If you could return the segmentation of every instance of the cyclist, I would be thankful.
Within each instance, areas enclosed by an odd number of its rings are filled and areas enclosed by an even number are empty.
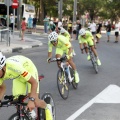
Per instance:
[[[56,27],[56,25],[52,22],[54,21],[50,21],[49,26],[49,30],[50,32],[55,31]]]
[[[88,31],[83,28],[79,31],[79,37],[78,38],[80,46],[81,51],[83,54],[83,50],[82,47],[86,48],[85,49],[85,53],[86,52],[88,56],[87,55],[87,60],[90,60],[90,57],[87,46],[89,45],[91,48],[93,52],[97,59],[97,63],[100,67],[101,63],[101,62],[98,57],[97,51],[95,50],[96,46],[96,44],[94,40],[94,38],[90,31]]]
[[[60,27],[58,28],[60,33],[58,33],[64,36],[71,42],[71,37],[68,31],[63,28],[64,27]],[[72,53],[73,55],[77,55],[76,54],[74,50],[72,45],[73,52]]]
[[[56,49],[56,58],[61,58],[63,54],[66,54],[67,60],[68,63],[70,64],[74,71],[75,75],[75,82],[78,83],[79,83],[79,75],[77,71],[76,66],[73,61],[72,58],[72,50],[71,43],[69,42],[70,41],[65,39],[67,38],[62,35],[59,35],[55,32],[53,32],[49,34],[48,37],[48,41],[49,39],[48,44],[48,57],[47,62],[48,60],[49,64],[52,56],[52,48],[55,47]],[[57,62],[59,68],[60,63],[61,62]]]
[[[39,93],[38,75],[38,72],[33,62],[28,58],[24,56],[18,55],[10,57],[6,59],[6,58],[0,51],[0,101],[2,100],[6,90],[6,86],[5,85],[4,80],[12,80],[13,82],[12,93],[13,91],[13,96],[16,96],[16,100],[18,95],[26,95],[26,90],[28,85],[28,90],[29,100],[27,106],[27,110],[28,108],[30,112],[31,111],[36,107],[39,107],[45,109],[46,115],[46,119],[49,120],[53,120],[50,108],[51,107],[50,105],[45,103],[45,101],[39,99],[38,95]]]

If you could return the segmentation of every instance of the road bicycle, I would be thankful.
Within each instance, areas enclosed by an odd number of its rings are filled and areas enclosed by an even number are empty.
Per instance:
[[[91,49],[91,48],[88,44],[88,48],[87,46],[89,52],[90,58],[91,61],[94,69],[97,75],[98,71],[98,67],[97,60],[92,50]],[[84,47],[83,50],[85,49]]]
[[[63,99],[67,99],[69,95],[69,87],[72,83],[73,88],[76,89],[77,89],[78,83],[75,82],[75,79],[74,72],[71,66],[66,62],[67,58],[68,57],[64,56],[60,58],[55,59],[57,58],[53,58],[50,62],[53,62],[60,61],[60,67],[57,73],[57,84],[58,90],[60,94]]]
[[[15,106],[16,108],[16,113],[14,113],[14,114],[10,116],[8,120],[46,120],[45,115],[45,110],[41,108],[34,108],[36,109],[32,111],[32,113],[27,110],[26,109],[27,101],[26,103],[28,96],[29,95],[19,95],[17,99],[13,99],[17,96],[9,95],[9,96],[7,95],[5,96],[4,97],[4,101],[2,101],[0,107],[4,107]],[[52,112],[53,120],[56,120],[56,115],[55,104],[53,98],[51,94],[46,92],[46,93],[43,94],[41,98],[43,100],[48,104],[50,104],[52,108]],[[45,76],[39,76],[39,82],[41,79]],[[33,117],[34,115],[34,119]]]

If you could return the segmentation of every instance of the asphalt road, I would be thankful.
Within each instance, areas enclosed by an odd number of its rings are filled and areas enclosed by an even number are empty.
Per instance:
[[[97,49],[99,56],[100,59],[103,65],[99,67],[99,72],[97,75],[95,72],[90,61],[87,61],[87,57],[86,54],[81,54],[77,40],[72,42],[77,55],[74,58],[80,77],[81,81],[80,82],[77,90],[74,90],[71,85],[70,90],[69,98],[67,100],[63,100],[60,96],[57,87],[56,76],[58,68],[57,67],[56,63],[53,63],[49,64],[46,62],[47,56],[47,37],[31,36],[30,35],[27,37],[34,37],[35,40],[39,40],[43,42],[44,43],[42,47],[36,48],[28,49],[20,51],[19,52],[6,54],[7,57],[14,55],[21,54],[26,56],[33,60],[33,61],[37,67],[39,72],[39,74],[44,74],[45,78],[40,82],[40,91],[41,95],[45,92],[49,92],[53,95],[56,106],[56,115],[57,119],[56,120],[106,120],[118,120],[120,119],[120,115],[119,113],[120,109],[119,104],[120,106],[120,71],[120,63],[119,65],[120,59],[120,43],[114,43],[114,36],[111,36],[111,41],[107,44],[107,39],[105,33],[101,39],[99,44],[97,44]],[[8,118],[14,111],[16,110],[12,107],[8,108],[2,108],[0,111],[0,120],[7,120]],[[6,81],[7,89],[6,94],[11,94],[12,82],[13,81]]]

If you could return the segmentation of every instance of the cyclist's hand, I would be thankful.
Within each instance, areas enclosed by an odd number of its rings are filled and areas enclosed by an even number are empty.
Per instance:
[[[67,54],[66,56],[69,61],[70,57],[69,54],[68,56]]]
[[[28,103],[26,109],[30,111],[31,112],[35,107],[35,105],[33,101],[28,101]]]
[[[49,58],[48,57],[47,62],[50,63],[51,58]]]

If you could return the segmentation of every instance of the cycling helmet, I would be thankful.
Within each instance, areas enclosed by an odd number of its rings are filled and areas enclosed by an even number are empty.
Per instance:
[[[85,35],[86,32],[85,29],[82,28],[79,32],[79,34],[80,36]]]
[[[66,30],[62,27],[60,27],[60,32],[61,34],[66,32]]]
[[[51,26],[53,23],[53,21],[50,21]]]
[[[55,31],[53,32],[48,35],[48,39],[50,42],[53,41],[57,41],[58,35]]]
[[[2,69],[5,64],[6,58],[0,51],[0,71]]]

